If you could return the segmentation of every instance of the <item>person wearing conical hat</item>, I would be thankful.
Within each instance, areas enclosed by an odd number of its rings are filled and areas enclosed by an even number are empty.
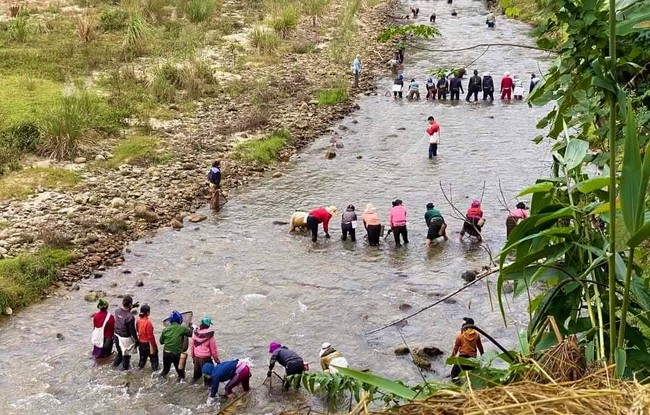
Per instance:
[[[98,310],[93,316],[93,329],[92,337],[93,349],[92,354],[95,359],[99,359],[107,357],[111,355],[113,347],[113,341],[115,326],[115,318],[107,311],[109,304],[107,300],[103,298],[100,298],[97,305]]]
[[[318,225],[322,223],[326,238],[330,239],[329,230],[329,222],[333,215],[337,214],[337,209],[334,205],[326,208],[322,207],[311,210],[308,214],[306,222],[311,231],[312,237],[312,242],[316,242],[318,234]]]

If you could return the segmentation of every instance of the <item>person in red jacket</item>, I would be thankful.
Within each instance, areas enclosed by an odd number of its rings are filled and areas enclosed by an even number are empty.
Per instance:
[[[159,368],[159,361],[157,344],[155,338],[153,325],[149,319],[150,311],[150,305],[145,304],[140,307],[139,318],[136,323],[136,328],[139,341],[138,345],[139,357],[138,369],[144,369],[148,357],[150,360],[153,371],[157,371]]]
[[[93,335],[93,356],[95,359],[99,359],[107,357],[111,355],[113,347],[113,342],[115,323],[115,318],[107,311],[109,304],[107,300],[101,297],[96,307],[100,310],[93,315],[93,326],[94,330]]]
[[[327,239],[330,237],[329,232],[329,222],[333,215],[336,215],[338,209],[334,206],[331,206],[327,208],[322,207],[311,210],[308,215],[306,220],[307,224],[311,231],[312,237],[312,241],[317,242],[318,226],[321,222]]]
[[[505,99],[510,100],[511,98],[513,87],[513,80],[510,76],[510,72],[506,72],[503,77],[501,81],[501,100]]]

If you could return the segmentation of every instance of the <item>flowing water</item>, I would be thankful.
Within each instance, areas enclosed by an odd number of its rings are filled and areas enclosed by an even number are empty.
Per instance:
[[[268,362],[267,343],[275,338],[296,350],[317,370],[319,345],[327,340],[346,355],[352,366],[414,383],[422,379],[407,357],[396,357],[392,350],[403,343],[395,327],[369,336],[364,333],[407,314],[398,307],[406,302],[416,310],[461,287],[460,272],[489,263],[486,251],[476,244],[458,241],[461,224],[443,198],[439,183],[451,190],[455,204],[464,212],[472,198],[480,198],[485,181],[483,205],[487,221],[484,231],[485,242],[496,253],[505,240],[505,211],[498,201],[499,180],[508,199],[548,171],[548,149],[530,143],[537,132],[533,126],[547,109],[532,109],[522,102],[503,103],[397,102],[385,95],[393,81],[388,77],[379,83],[378,95],[360,99],[361,109],[341,122],[344,147],[333,161],[322,157],[331,137],[322,137],[302,152],[278,179],[266,179],[232,195],[224,210],[201,224],[187,226],[179,232],[164,229],[156,237],[131,244],[125,267],[112,270],[101,280],[87,280],[67,298],[53,298],[33,306],[2,323],[0,330],[0,406],[3,414],[76,413],[147,413],[164,414],[207,413],[204,388],[176,383],[173,372],[165,383],[153,377],[150,370],[121,373],[106,366],[95,366],[89,357],[92,304],[84,301],[83,293],[101,288],[110,294],[111,310],[121,301],[116,294],[132,293],[137,301],[150,304],[157,334],[171,309],[193,310],[195,316],[212,315],[222,358],[250,358],[253,363],[252,394],[237,410],[242,413],[278,413],[282,408],[321,404],[319,400],[298,392],[269,394],[263,383]],[[321,205],[337,205],[341,211],[352,202],[360,211],[368,202],[375,204],[382,219],[387,218],[391,200],[401,197],[410,214],[410,246],[396,250],[390,242],[378,249],[366,247],[360,237],[356,244],[340,242],[339,217],[333,221],[332,239],[312,244],[308,237],[288,234],[286,226],[272,225],[273,220],[286,220],[294,210],[304,210]],[[463,317],[469,315],[506,347],[516,347],[516,328],[527,322],[524,300],[510,300],[507,329],[485,283],[480,283],[411,320],[401,331],[409,345],[436,345],[448,354]],[[422,24],[434,10],[443,36],[425,45],[430,48],[444,49],[464,47],[480,43],[533,43],[524,24],[499,18],[496,30],[485,29],[485,5],[482,1],[456,0],[459,17],[450,17],[451,6],[442,1],[410,1],[404,5],[419,7]],[[495,74],[495,85],[506,70],[528,79],[548,57],[535,50],[493,47],[469,67]],[[434,66],[465,66],[484,52],[479,48],[454,53],[412,52],[407,55],[405,76],[418,78],[423,86],[426,70]],[[448,219],[450,240],[426,250],[423,245],[426,229],[423,217],[426,202],[434,202]],[[442,135],[438,158],[433,162],[427,159],[426,117],[433,114],[441,125]],[[444,378],[449,370],[440,357],[427,377]],[[144,287],[133,286],[137,279],[143,279]],[[494,279],[488,283],[494,296]]]

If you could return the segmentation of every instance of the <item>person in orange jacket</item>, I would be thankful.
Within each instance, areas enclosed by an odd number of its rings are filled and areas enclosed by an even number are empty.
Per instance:
[[[147,358],[149,358],[153,370],[156,371],[159,369],[159,364],[158,349],[154,333],[153,325],[149,319],[150,311],[150,306],[144,303],[140,308],[139,318],[136,323],[136,329],[138,334],[139,344],[138,342],[139,360],[138,368],[143,369],[146,364]]]
[[[474,324],[474,320],[466,316],[463,320],[463,324],[461,327],[461,332],[457,335],[451,356],[452,357],[457,356],[465,358],[476,358],[479,351],[482,356],[484,351],[480,336],[472,327]],[[458,376],[462,370],[470,370],[474,367],[465,365],[454,365],[452,368],[451,375],[452,381],[458,381]]]

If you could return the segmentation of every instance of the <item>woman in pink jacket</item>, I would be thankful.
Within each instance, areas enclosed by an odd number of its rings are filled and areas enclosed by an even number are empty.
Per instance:
[[[194,367],[193,382],[195,382],[202,377],[202,368],[205,363],[210,363],[219,364],[220,362],[215,338],[214,337],[214,331],[211,327],[212,325],[212,321],[210,317],[204,317],[201,321],[199,328],[194,331],[190,343],[190,349],[193,360]],[[209,384],[206,380],[206,385]]]
[[[393,206],[390,212],[389,217],[389,221],[390,227],[393,232],[395,241],[397,247],[401,247],[400,236],[401,235],[405,244],[409,243],[408,239],[407,224],[407,213],[406,208],[401,204],[403,203],[399,198],[393,202]]]

